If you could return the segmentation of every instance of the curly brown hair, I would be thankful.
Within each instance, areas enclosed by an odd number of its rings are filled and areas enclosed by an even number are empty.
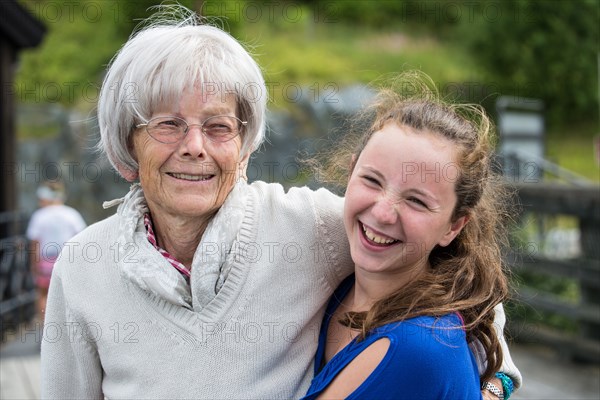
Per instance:
[[[351,174],[356,160],[374,133],[390,122],[410,128],[414,131],[432,133],[446,138],[455,144],[458,150],[459,177],[455,182],[457,201],[451,221],[468,215],[468,222],[458,236],[446,247],[437,246],[430,254],[429,261],[432,268],[387,297],[377,301],[369,311],[347,313],[340,323],[361,331],[358,338],[363,340],[370,331],[386,324],[424,315],[439,317],[454,312],[461,313],[468,342],[478,340],[485,351],[487,360],[482,379],[487,381],[502,365],[502,350],[494,326],[494,307],[508,297],[508,281],[503,264],[501,251],[508,242],[510,192],[501,177],[493,171],[493,141],[495,137],[492,123],[481,107],[475,105],[451,104],[442,99],[430,78],[420,72],[409,72],[401,75],[385,89],[379,91],[372,105],[355,121],[354,126],[362,129],[360,136],[346,135],[346,143],[327,155],[325,175],[338,181],[344,175],[346,181]],[[352,150],[347,143],[354,143]]]

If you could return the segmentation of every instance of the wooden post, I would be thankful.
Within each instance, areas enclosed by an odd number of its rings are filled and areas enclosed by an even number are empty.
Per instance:
[[[9,212],[16,209],[16,176],[13,172],[16,168],[14,155],[15,151],[14,114],[15,116],[14,97],[12,90],[14,59],[15,55],[11,45],[6,41],[4,37],[0,37],[0,83],[2,86],[0,100],[0,140],[2,144],[0,151],[0,165],[3,183],[0,188],[0,212]],[[0,237],[7,237],[14,233],[11,228],[11,224],[0,224]]]

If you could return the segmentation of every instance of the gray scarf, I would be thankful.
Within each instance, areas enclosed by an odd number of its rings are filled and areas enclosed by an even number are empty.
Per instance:
[[[147,291],[170,302],[199,312],[214,299],[227,279],[233,260],[238,257],[236,243],[238,234],[242,224],[247,200],[247,183],[241,179],[234,187],[217,213],[207,226],[193,259],[191,278],[189,285],[178,271],[148,242],[143,222],[143,214],[149,211],[141,186],[137,184],[133,184],[125,197],[102,204],[105,209],[118,204],[117,214],[119,219],[119,228],[116,246],[110,249],[114,251],[115,261],[119,264],[122,276]]]

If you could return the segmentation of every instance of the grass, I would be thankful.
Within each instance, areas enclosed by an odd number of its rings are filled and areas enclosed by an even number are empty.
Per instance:
[[[572,171],[596,183],[600,183],[600,166],[597,152],[600,150],[595,146],[600,146],[600,131],[595,130],[593,126],[586,125],[567,128],[548,133],[546,144],[546,158],[554,162],[562,167]]]
[[[275,108],[287,108],[290,104],[290,93],[284,93],[291,83],[307,88],[312,96],[327,88],[336,90],[343,86],[358,83],[369,83],[391,77],[402,70],[419,69],[425,72],[442,86],[452,82],[461,82],[477,80],[481,75],[464,50],[443,44],[430,37],[424,36],[411,36],[397,31],[391,32],[374,31],[363,28],[357,29],[342,24],[314,25],[309,20],[297,26],[274,27],[264,23],[250,25],[238,36],[251,45],[259,42],[261,47],[256,47],[254,51],[259,64],[263,67],[267,80],[270,84],[271,106]]]

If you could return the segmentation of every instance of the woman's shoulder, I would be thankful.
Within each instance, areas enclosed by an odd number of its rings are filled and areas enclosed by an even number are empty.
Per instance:
[[[114,215],[88,226],[84,229],[65,242],[55,266],[59,270],[72,270],[76,271],[83,265],[92,264],[96,265],[109,256],[116,242],[116,232],[118,232],[118,217]]]
[[[363,341],[354,341],[334,357],[323,372],[315,381],[316,386],[330,380],[343,370],[354,367],[361,371],[365,367],[373,370],[364,381],[348,398],[355,399],[398,398],[437,398],[441,399],[468,398],[479,398],[478,379],[475,366],[463,334],[461,341],[454,338],[456,332],[462,332],[460,318],[452,313],[439,317],[422,316],[388,324],[375,329]],[[375,367],[363,360],[380,360]]]
[[[118,232],[117,216],[111,216],[87,227],[65,243],[54,266],[53,276],[59,277],[65,287],[88,287],[90,283],[98,284],[109,277],[108,270],[116,272],[115,263],[110,261],[115,259],[116,232]]]
[[[118,216],[119,215],[115,214],[102,220],[96,222],[88,226],[71,239],[71,241],[76,241],[95,240],[105,238],[115,237],[119,224],[118,220]]]

